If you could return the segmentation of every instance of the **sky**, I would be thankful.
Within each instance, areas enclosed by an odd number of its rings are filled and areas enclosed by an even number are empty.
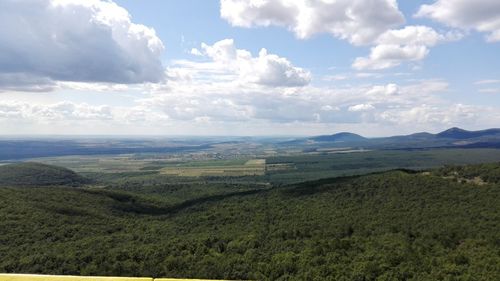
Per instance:
[[[415,1],[377,0],[144,0],[131,0],[1,0],[0,5],[0,135],[195,135],[268,136],[319,135],[347,131],[372,137],[405,134],[423,131],[436,132],[455,126],[471,130],[500,127],[500,0],[419,0]]]

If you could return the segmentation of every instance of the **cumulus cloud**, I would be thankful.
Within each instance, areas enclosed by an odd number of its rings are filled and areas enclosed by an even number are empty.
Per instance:
[[[65,121],[70,120],[108,120],[112,119],[112,114],[110,106],[94,106],[84,103],[74,103],[66,101],[52,104],[37,104],[15,101],[8,101],[6,102],[0,102],[0,118],[33,120],[36,121],[54,121],[61,120]]]
[[[429,48],[439,43],[449,41],[457,40],[461,38],[461,34],[456,32],[450,32],[446,34],[441,34],[437,32],[432,28],[425,26],[407,26],[403,28],[395,30],[389,30],[380,35],[375,42],[377,45],[371,48],[369,57],[360,57],[356,58],[352,66],[358,70],[372,69],[373,70],[385,69],[397,66],[406,61],[419,61],[425,58],[429,53]]]
[[[211,69],[220,73],[226,71],[228,75],[236,75],[241,83],[252,83],[263,86],[276,87],[296,87],[308,85],[311,80],[311,76],[310,72],[294,65],[287,59],[274,54],[269,54],[266,49],[261,49],[258,56],[254,57],[249,51],[241,49],[237,49],[233,39],[225,39],[210,45],[203,43],[201,46],[201,50],[195,49],[191,51],[199,56],[206,56],[212,60],[211,64],[192,64],[193,67]]]
[[[377,85],[372,87],[367,93],[370,95],[386,95],[390,96],[393,95],[398,94],[399,90],[399,86],[397,84],[391,83],[390,84],[384,85]]]
[[[164,87],[154,88],[131,106],[108,105],[98,105],[66,101],[51,103],[28,102],[17,100],[0,101],[0,123],[5,131],[19,133],[19,129],[11,124],[23,124],[22,128],[27,132],[32,129],[42,128],[46,132],[73,132],[126,133],[134,132],[151,133],[196,133],[213,134],[217,132],[226,134],[279,133],[287,134],[299,132],[305,133],[318,128],[323,132],[334,131],[338,128],[353,130],[363,127],[373,134],[381,133],[372,128],[384,129],[386,133],[393,133],[397,130],[409,131],[439,129],[453,125],[493,124],[500,122],[499,108],[483,106],[472,106],[450,102],[439,95],[448,90],[448,85],[445,81],[435,80],[414,81],[406,84],[389,84],[348,86],[340,88],[307,86],[298,88],[280,87],[255,87],[249,84],[240,84],[224,79],[215,83],[201,76],[193,75],[191,80],[179,80]]]
[[[374,110],[376,108],[373,105],[369,104],[359,104],[351,106],[348,109],[348,111],[353,112],[358,112]]]
[[[500,41],[500,1],[494,0],[477,0],[473,1],[461,0],[439,0],[434,3],[429,5],[422,5],[416,15],[418,17],[423,17],[430,18],[455,28],[459,28],[467,30],[472,29],[482,32],[487,33],[486,37],[487,41],[494,42]]]
[[[364,70],[368,69],[373,70],[378,70],[385,69],[397,66],[406,61],[418,61],[424,59],[429,52],[428,48],[425,46],[410,46],[388,45],[379,45],[372,48],[368,57],[360,57],[356,58],[352,66],[358,70]]]
[[[437,94],[447,91],[448,86],[446,82],[438,80],[419,81],[404,85],[392,83],[381,85],[364,85],[341,87],[318,87],[310,85],[299,87],[271,87],[240,81],[239,74],[232,71],[228,74],[226,70],[232,68],[225,64],[216,63],[213,58],[231,64],[237,51],[227,46],[232,44],[222,44],[226,47],[214,48],[207,46],[199,51],[210,60],[203,62],[182,62],[176,65],[175,73],[183,73],[183,75],[177,75],[178,79],[169,80],[168,87],[155,89],[153,93],[140,101],[142,106],[162,113],[168,116],[172,122],[197,122],[201,120],[208,124],[242,124],[253,124],[260,122],[287,124],[298,122],[333,124],[355,124],[377,120],[377,115],[387,110],[397,108],[408,108],[423,104],[435,104],[438,99]]]
[[[323,111],[339,111],[340,109],[339,107],[328,105],[323,105],[325,106],[321,106],[320,110]]]
[[[491,110],[486,108],[461,104],[453,104],[447,107],[436,105],[431,105],[423,104],[408,108],[404,108],[392,109],[382,112],[378,115],[379,121],[388,122],[395,124],[425,124],[428,126],[452,126],[458,124],[463,127],[466,124],[473,124],[477,119],[481,110]]]
[[[154,30],[143,25],[131,22],[131,17],[125,9],[110,1],[90,0],[81,1],[41,0],[24,1],[6,0],[0,2],[0,88],[27,90],[49,90],[55,81],[102,82],[130,84],[128,83],[157,82],[163,79],[163,70],[161,58],[164,47]]]
[[[147,107],[140,105],[120,110],[116,113],[114,118],[117,119],[123,123],[127,124],[131,124],[135,123],[140,124],[164,124],[170,120],[169,116],[161,112],[154,110],[150,107]]]
[[[337,1],[321,0],[314,1],[304,0],[253,0],[249,1],[237,0],[221,0],[220,16],[234,26],[246,27],[261,26],[283,26],[294,32],[298,38],[305,39],[319,33],[328,33],[340,39],[346,40],[355,45],[373,45],[367,57],[357,57],[352,65],[355,70],[379,70],[395,67],[404,62],[415,62],[423,60],[429,53],[429,48],[442,42],[460,39],[462,35],[456,31],[442,34],[427,26],[407,26],[399,29],[395,28],[405,23],[404,16],[399,9],[396,0],[341,0]]]
[[[35,75],[31,75],[26,73],[0,73],[0,92],[5,91],[15,91],[38,92],[46,92],[51,91],[57,88],[57,83],[47,77],[43,77]]]
[[[358,45],[369,44],[388,29],[404,23],[404,16],[399,10],[396,0],[340,0],[336,1],[320,0],[315,1],[301,0],[221,0],[220,12],[222,17],[234,26],[246,27],[259,26],[283,26],[294,32],[297,37],[304,39],[319,33],[328,33],[338,38],[347,40],[353,44]]]

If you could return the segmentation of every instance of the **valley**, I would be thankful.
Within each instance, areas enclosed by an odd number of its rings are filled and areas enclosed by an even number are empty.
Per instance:
[[[283,140],[245,141],[213,144],[201,149],[160,153],[144,152],[121,154],[53,155],[42,157],[4,160],[0,170],[0,272],[13,273],[107,276],[138,276],[244,280],[453,280],[474,275],[478,281],[500,279],[498,234],[500,230],[500,150],[493,148],[435,147],[417,148],[413,145],[395,149],[394,145],[381,149],[374,145],[359,145],[360,138],[342,134],[342,140],[321,137],[319,144],[283,144]],[[461,140],[474,141],[478,134],[472,134],[472,140],[459,136]],[[199,145],[202,140],[190,140]]]

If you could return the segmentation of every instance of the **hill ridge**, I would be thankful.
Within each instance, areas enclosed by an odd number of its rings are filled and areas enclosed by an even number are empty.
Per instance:
[[[21,163],[17,163],[0,166],[0,186],[24,186],[28,187],[33,186],[47,186],[58,185],[79,186],[88,182],[88,180],[75,172],[69,169],[57,166],[50,165],[34,162],[23,162]]]

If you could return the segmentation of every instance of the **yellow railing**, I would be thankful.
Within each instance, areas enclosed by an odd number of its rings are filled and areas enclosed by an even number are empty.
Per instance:
[[[159,278],[137,277],[103,277],[81,276],[69,276],[47,275],[18,274],[0,274],[0,281],[204,281],[200,279],[186,279],[164,278]]]

